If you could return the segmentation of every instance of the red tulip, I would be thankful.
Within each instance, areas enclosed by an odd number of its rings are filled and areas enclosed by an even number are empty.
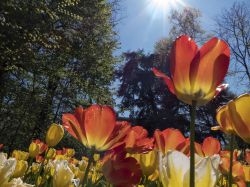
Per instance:
[[[230,55],[230,51],[228,45],[224,41],[217,38],[213,38],[206,43],[199,49],[194,41],[189,37],[185,35],[180,36],[182,37],[177,38],[173,45],[171,52],[170,69],[171,77],[169,77],[163,73],[154,68],[153,69],[154,74],[158,77],[163,78],[168,87],[170,91],[177,96],[177,98],[186,103],[191,105],[192,101],[196,101],[197,105],[203,105],[210,101],[214,97],[222,90],[227,86],[222,84],[221,84],[227,72],[229,64]]]
[[[140,168],[140,165],[135,158],[131,157],[126,157],[126,152],[120,151],[122,152],[116,153],[111,153],[110,155],[106,155],[102,170],[104,175],[108,181],[116,187],[132,187],[139,183],[142,175],[142,172]]]
[[[119,141],[120,141],[125,137],[127,133],[130,128],[130,126],[124,123],[116,123],[116,117],[115,113],[112,108],[107,106],[93,105],[85,110],[81,107],[76,108],[75,114],[63,114],[63,125],[67,131],[84,145],[89,148],[92,148],[96,150],[101,151],[107,150],[111,148]]]

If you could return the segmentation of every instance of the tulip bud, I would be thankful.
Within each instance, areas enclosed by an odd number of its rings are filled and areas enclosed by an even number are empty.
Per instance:
[[[29,147],[29,153],[30,157],[35,158],[38,154],[39,156],[40,149],[39,145],[33,142],[32,142]]]
[[[19,160],[18,159],[16,165],[13,175],[13,177],[16,178],[24,176],[25,173],[28,167],[28,165],[27,161]]]
[[[53,147],[57,145],[60,141],[64,135],[64,130],[62,126],[57,124],[53,123],[49,128],[46,135],[46,144],[48,144],[48,146]]]
[[[27,152],[22,151],[18,150],[14,150],[12,153],[12,157],[16,158],[18,160],[22,160],[26,161],[29,157],[29,153]]]
[[[56,150],[52,148],[48,148],[50,149],[47,151],[46,157],[47,159],[51,159],[55,157],[56,155]]]

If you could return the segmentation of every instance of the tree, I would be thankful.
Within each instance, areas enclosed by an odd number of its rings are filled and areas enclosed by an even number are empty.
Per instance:
[[[117,72],[117,76],[121,84],[118,91],[118,95],[120,99],[120,109],[130,111],[129,116],[132,123],[142,125],[148,129],[152,133],[156,128],[163,129],[171,127],[179,129],[184,133],[187,134],[189,129],[189,122],[190,118],[189,113],[190,109],[189,106],[181,102],[171,93],[169,91],[163,81],[156,78],[153,74],[151,70],[154,66],[168,75],[170,74],[169,66],[170,58],[170,52],[172,45],[173,39],[179,35],[183,34],[187,34],[200,41],[206,37],[198,21],[200,15],[196,9],[184,9],[183,12],[178,12],[174,11],[170,17],[172,23],[176,23],[171,30],[168,38],[163,39],[156,43],[154,54],[145,54],[142,50],[124,53],[124,62],[122,66],[120,66]],[[196,141],[200,142],[207,136],[212,134],[223,139],[222,133],[211,131],[211,126],[216,124],[215,115],[218,107],[233,98],[233,94],[224,91],[215,99],[211,101],[208,105],[201,107],[197,110],[196,132]],[[190,21],[194,18],[194,22]]]
[[[237,83],[241,84],[246,86],[247,91],[250,84],[250,26],[249,3],[243,2],[235,2],[231,8],[223,10],[221,14],[217,16],[216,21],[216,27],[215,32],[218,36],[226,41],[230,45],[232,60],[230,71],[231,76],[237,77]]]
[[[32,138],[41,138],[51,122],[60,122],[62,113],[72,111],[76,106],[81,105],[87,106],[93,103],[108,104],[112,103],[111,93],[109,87],[112,80],[113,71],[113,67],[116,61],[112,54],[117,45],[116,33],[113,28],[116,23],[112,14],[118,1],[111,1],[95,0],[91,1],[69,0],[42,1],[26,0],[22,1],[14,0],[2,0],[0,4],[0,54],[1,58],[0,71],[0,83],[1,87],[0,96],[0,120],[0,142],[5,144],[11,150],[13,147],[20,148],[27,145]],[[3,135],[8,134],[9,140]]]

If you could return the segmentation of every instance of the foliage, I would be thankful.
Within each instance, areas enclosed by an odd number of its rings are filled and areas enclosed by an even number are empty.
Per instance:
[[[113,67],[115,60],[112,54],[117,45],[116,34],[114,30],[114,26],[116,22],[113,18],[112,13],[118,2],[98,0],[89,1],[71,0],[41,1],[34,1],[2,0],[0,4],[0,54],[1,58],[0,73],[0,84],[1,88],[0,95],[1,102],[0,109],[1,113],[0,132],[0,141],[11,149],[15,146],[21,147],[29,142],[34,137],[40,137],[48,126],[53,121],[58,121],[62,112],[70,111],[76,106],[80,104],[85,106],[96,102],[104,104],[112,102],[111,94],[109,90],[109,86],[112,79]],[[8,141],[3,135],[7,133],[9,137]]]

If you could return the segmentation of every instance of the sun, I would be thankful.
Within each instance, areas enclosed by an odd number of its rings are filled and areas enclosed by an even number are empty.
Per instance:
[[[181,0],[148,0],[148,6],[154,14],[160,14],[158,13],[163,14],[161,13],[166,14],[168,12],[170,11],[168,10],[174,9],[185,6],[184,2]]]

